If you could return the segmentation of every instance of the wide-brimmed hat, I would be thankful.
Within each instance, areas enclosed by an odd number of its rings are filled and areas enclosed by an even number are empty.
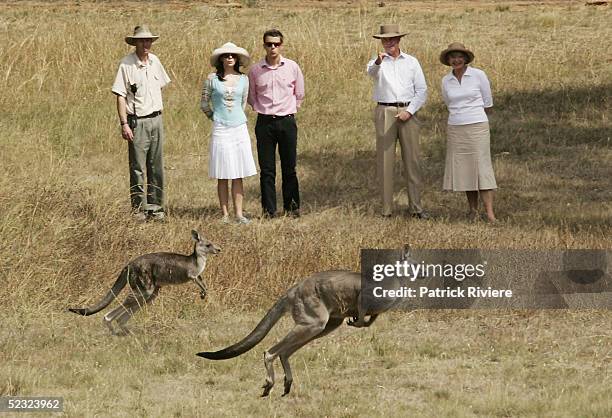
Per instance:
[[[221,55],[226,54],[230,54],[238,56],[239,64],[242,66],[247,66],[250,62],[250,57],[248,52],[243,48],[239,47],[232,43],[229,42],[214,50],[210,58],[210,62],[212,66],[215,66]]]
[[[135,46],[135,39],[152,39],[153,42],[159,38],[159,36],[155,35],[154,36],[146,25],[139,25],[134,28],[134,34],[131,36],[126,36],[124,41],[130,45]]]
[[[380,33],[373,35],[374,38],[379,39],[383,38],[402,37],[408,34],[405,32],[400,32],[399,25],[397,24],[386,24],[380,26]]]
[[[469,50],[461,43],[457,42],[452,42],[454,43],[449,44],[445,50],[441,52],[440,56],[440,60],[442,64],[449,66],[448,59],[448,54],[452,52],[463,52],[467,57],[466,65],[474,60],[474,53]]]

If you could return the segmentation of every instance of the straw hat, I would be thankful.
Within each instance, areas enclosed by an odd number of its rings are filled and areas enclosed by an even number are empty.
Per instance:
[[[474,60],[474,53],[469,50],[461,43],[456,42],[449,44],[449,45],[440,55],[440,60],[442,64],[449,66],[448,59],[448,54],[452,52],[462,52],[467,55],[466,65]]]
[[[139,25],[134,28],[134,34],[131,36],[126,36],[124,41],[130,45],[135,46],[135,39],[152,39],[153,42],[159,38],[159,36],[155,35],[154,36],[146,25]]]
[[[380,33],[373,35],[374,38],[379,39],[383,38],[402,37],[408,34],[405,32],[400,32],[399,25],[397,24],[386,24],[380,26]]]
[[[210,62],[212,66],[215,66],[221,55],[226,54],[230,54],[238,56],[239,64],[242,66],[247,66],[250,62],[250,57],[248,52],[243,48],[239,47],[230,42],[229,42],[214,50],[210,58]]]

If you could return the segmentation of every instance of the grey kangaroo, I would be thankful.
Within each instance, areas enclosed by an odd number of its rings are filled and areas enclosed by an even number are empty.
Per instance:
[[[213,360],[220,360],[234,358],[248,351],[258,344],[285,313],[290,311],[295,324],[292,330],[279,342],[264,353],[264,364],[267,374],[263,388],[262,397],[268,396],[275,383],[273,362],[279,356],[285,375],[283,397],[289,393],[293,381],[289,357],[299,349],[314,340],[328,334],[337,328],[348,318],[347,325],[355,327],[370,327],[380,313],[387,311],[398,304],[399,298],[387,298],[377,303],[375,308],[365,311],[362,303],[361,274],[348,271],[329,271],[314,274],[292,287],[276,302],[250,334],[237,343],[216,352],[199,352],[198,356]],[[400,281],[394,278],[388,285],[392,288],[400,288]],[[408,257],[407,251],[402,258]]]
[[[191,234],[195,242],[193,253],[189,255],[161,252],[142,255],[130,261],[123,269],[109,292],[94,306],[87,308],[69,308],[69,311],[86,316],[97,313],[109,305],[126,285],[129,284],[131,291],[121,306],[111,311],[104,316],[103,322],[109,329],[113,335],[126,335],[129,331],[125,325],[132,315],[145,304],[151,302],[157,295],[161,286],[186,283],[192,279],[200,289],[200,297],[204,300],[207,290],[201,275],[205,268],[207,255],[220,253],[221,249],[203,237],[196,231],[192,229]],[[118,326],[119,331],[114,328],[112,324],[114,320]]]

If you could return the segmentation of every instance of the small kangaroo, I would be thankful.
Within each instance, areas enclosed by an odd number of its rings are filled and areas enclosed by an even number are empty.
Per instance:
[[[264,353],[264,365],[267,372],[262,397],[268,396],[275,382],[273,361],[279,356],[285,375],[283,397],[289,393],[293,381],[289,357],[299,349],[310,342],[328,334],[337,328],[348,318],[347,325],[355,327],[370,327],[379,314],[392,308],[398,304],[399,298],[387,298],[379,303],[375,311],[363,311],[360,273],[345,271],[329,271],[317,273],[305,279],[291,288],[276,302],[250,334],[237,343],[216,352],[199,352],[198,356],[213,360],[220,360],[234,358],[250,350],[261,341],[284,314],[290,311],[295,324],[292,330],[279,342]],[[389,288],[400,288],[399,280],[393,278]],[[401,259],[406,259],[409,253],[405,252]]]
[[[113,335],[127,335],[129,331],[125,325],[132,315],[145,304],[150,303],[157,295],[161,286],[185,283],[192,279],[200,289],[200,298],[205,299],[207,290],[201,276],[205,268],[207,255],[220,253],[221,249],[201,236],[197,231],[192,230],[191,234],[195,242],[193,253],[189,255],[163,252],[146,254],[131,260],[123,269],[109,292],[95,306],[87,308],[69,308],[69,311],[85,316],[95,314],[109,305],[126,285],[129,284],[131,291],[121,306],[111,311],[104,316],[103,322]],[[118,332],[112,324],[115,320],[119,328]]]

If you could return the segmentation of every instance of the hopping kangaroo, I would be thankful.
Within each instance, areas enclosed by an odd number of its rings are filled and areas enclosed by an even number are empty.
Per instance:
[[[398,299],[390,298],[379,302],[376,308],[365,311],[362,303],[361,274],[349,271],[328,271],[314,274],[289,289],[271,308],[251,333],[238,343],[216,352],[201,352],[196,355],[213,360],[229,359],[240,355],[251,349],[263,339],[275,324],[286,312],[290,311],[295,324],[293,329],[279,342],[264,353],[264,364],[267,374],[263,388],[263,396],[268,396],[275,382],[273,362],[279,356],[285,375],[283,397],[289,393],[293,381],[289,357],[299,349],[310,342],[326,335],[337,328],[348,318],[347,325],[355,327],[369,327],[375,320],[379,314],[390,309],[397,304]],[[392,288],[399,288],[399,281],[395,278],[390,284]]]
[[[97,313],[109,305],[126,285],[129,284],[131,291],[121,306],[111,311],[104,316],[103,322],[114,335],[124,335],[129,332],[125,325],[132,315],[145,304],[150,302],[156,297],[161,286],[184,283],[193,279],[200,289],[200,297],[204,300],[207,290],[201,276],[205,268],[207,255],[220,253],[221,249],[201,236],[193,229],[191,233],[195,242],[193,253],[189,255],[185,255],[163,252],[147,254],[138,257],[129,262],[123,269],[110,291],[95,306],[87,308],[69,308],[69,311],[86,316]],[[120,328],[119,332],[111,325],[114,320]]]

